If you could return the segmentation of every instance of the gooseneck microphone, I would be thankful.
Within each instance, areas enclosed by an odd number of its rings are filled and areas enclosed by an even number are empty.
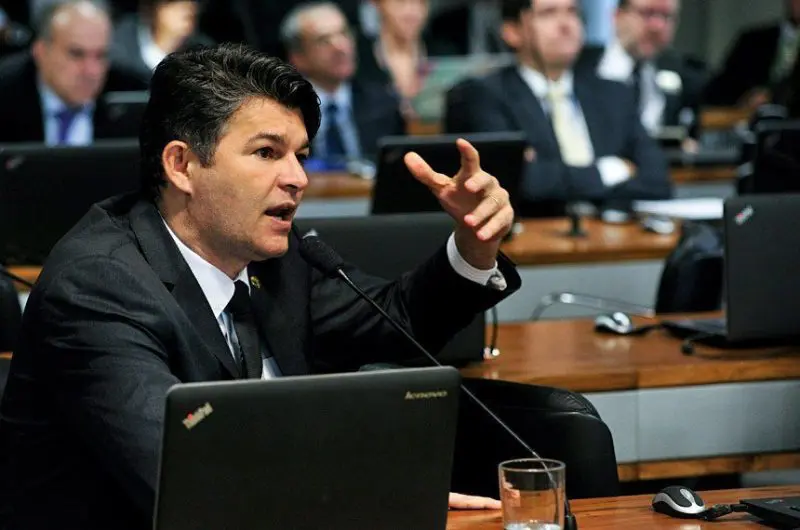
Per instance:
[[[421,353],[436,366],[444,366],[398,322],[390,315],[372,298],[350,279],[343,269],[345,262],[333,249],[314,234],[310,233],[302,237],[299,248],[300,255],[312,266],[328,277],[341,279],[362,299],[368,303]],[[535,451],[512,429],[464,385],[460,384],[461,390],[477,405],[485,412],[523,448],[536,458],[543,458]],[[569,503],[565,496],[565,525],[564,530],[577,530],[577,522],[571,511]]]

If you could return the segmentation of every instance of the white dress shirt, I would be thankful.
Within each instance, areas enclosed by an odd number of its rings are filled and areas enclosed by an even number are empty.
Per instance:
[[[57,115],[68,107],[45,83],[40,80],[38,86],[44,122],[45,138],[45,144],[49,146],[59,145],[59,125]],[[72,146],[82,146],[89,145],[93,142],[94,134],[93,119],[95,104],[91,103],[84,106],[77,114],[71,124],[67,134],[65,144]]]
[[[167,55],[162,49],[158,47],[153,39],[151,30],[144,25],[140,25],[138,31],[138,38],[141,57],[146,66],[154,71],[157,66]]]
[[[640,97],[641,107],[639,111],[642,124],[651,136],[657,135],[663,126],[663,116],[666,104],[666,96],[658,87],[656,81],[657,69],[653,61],[647,61],[642,64],[640,71],[640,86],[641,90]],[[597,69],[597,74],[599,78],[620,82],[629,85],[633,83],[632,76],[636,61],[631,57],[618,40],[614,39],[606,48]]]
[[[234,281],[242,281],[247,285],[248,290],[252,289],[247,269],[243,269],[234,280],[203,258],[182,242],[164,220],[164,224],[196,279],[218,323],[221,333],[227,342],[235,361],[238,357],[236,353],[238,341],[230,317],[225,310],[235,291]],[[458,274],[471,281],[500,290],[505,290],[505,281],[496,266],[490,270],[477,269],[465,261],[457,249],[453,234],[447,242],[447,255],[452,267]],[[280,370],[273,356],[266,357],[267,349],[263,343],[261,347],[262,367],[262,379],[270,379],[281,376]]]
[[[519,74],[540,102],[545,113],[549,113],[549,104],[547,98],[551,83],[560,85],[565,94],[570,95],[575,123],[576,133],[586,135],[589,145],[593,148],[587,124],[579,103],[574,94],[574,77],[571,71],[565,72],[558,81],[548,81],[541,73],[526,66],[520,65]],[[620,184],[630,179],[632,175],[628,167],[622,159],[615,156],[604,156],[606,157],[595,158],[594,162],[605,186],[612,187]]]

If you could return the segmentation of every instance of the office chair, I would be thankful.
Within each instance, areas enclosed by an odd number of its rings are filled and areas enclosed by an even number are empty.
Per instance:
[[[619,483],[612,435],[591,403],[579,394],[562,389],[485,379],[464,379],[465,386],[481,399],[528,444],[544,458],[552,458],[566,463],[566,485],[568,498],[587,498],[619,495]],[[466,396],[461,396],[451,489],[457,492],[495,497],[499,495],[498,476],[498,465],[501,461],[532,456]]]
[[[21,314],[22,314],[17,291],[12,281],[4,276],[0,275],[0,352],[9,352],[14,350],[21,325]]]

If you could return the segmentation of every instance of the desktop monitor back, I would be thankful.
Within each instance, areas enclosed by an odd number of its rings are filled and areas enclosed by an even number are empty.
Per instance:
[[[724,207],[725,237],[725,275],[727,340],[733,342],[773,339],[797,339],[800,335],[797,317],[800,313],[800,276],[796,273],[800,262],[800,246],[797,235],[797,228],[800,224],[800,194],[781,194],[777,195],[744,196],[727,199]]]
[[[482,170],[498,178],[502,186],[510,193],[513,206],[518,196],[524,168],[525,152],[529,145],[523,132],[497,132],[459,135],[447,135],[412,137],[385,137],[379,141],[379,155],[370,211],[375,214],[441,211],[441,206],[430,190],[411,175],[403,160],[406,153],[413,151],[421,155],[435,171],[451,176],[455,175],[460,167],[460,153],[455,143],[458,138],[465,138],[479,151]]]
[[[454,228],[453,220],[444,212],[431,213],[402,214],[344,218],[300,219],[295,222],[303,234],[312,229],[347,261],[357,266],[365,272],[382,278],[393,279],[421,264],[443,247]],[[437,356],[441,363],[462,366],[469,362],[482,360],[485,343],[485,314],[480,312],[464,329],[454,336]],[[413,359],[412,364],[423,366],[430,366],[430,361],[424,358]]]
[[[155,530],[194,530],[198,528],[252,530],[268,528],[300,530],[445,530],[460,380],[454,368],[430,368],[316,376],[289,377],[263,381],[239,381],[178,385],[168,391],[156,505]]]
[[[754,131],[756,141],[753,160],[752,175],[742,188],[742,194],[749,194],[800,193],[800,120],[768,120],[756,124]]]
[[[111,196],[138,190],[140,185],[138,141],[133,140],[99,142],[88,147],[48,147],[42,144],[14,144],[0,145],[0,259],[8,264],[42,264],[56,242],[71,229],[88,210],[91,205]]]

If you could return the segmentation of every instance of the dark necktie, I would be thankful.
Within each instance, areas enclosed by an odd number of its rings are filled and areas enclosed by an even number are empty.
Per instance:
[[[641,114],[642,88],[641,77],[642,63],[638,60],[634,66],[631,76],[633,94],[634,98],[634,102],[637,114]]]
[[[327,158],[331,160],[340,160],[346,158],[346,151],[340,127],[337,119],[338,107],[335,102],[331,102],[326,105],[325,114],[328,122],[325,137],[325,141]]]
[[[67,107],[54,114],[58,124],[57,135],[57,141],[58,145],[63,145],[67,143],[69,132],[75,119],[82,109],[78,108],[73,108]]]
[[[239,359],[242,374],[246,377],[252,379],[259,379],[262,375],[262,363],[258,333],[252,309],[252,303],[247,285],[239,279],[235,284],[235,292],[226,309],[233,321],[234,327],[238,341],[240,352]]]

